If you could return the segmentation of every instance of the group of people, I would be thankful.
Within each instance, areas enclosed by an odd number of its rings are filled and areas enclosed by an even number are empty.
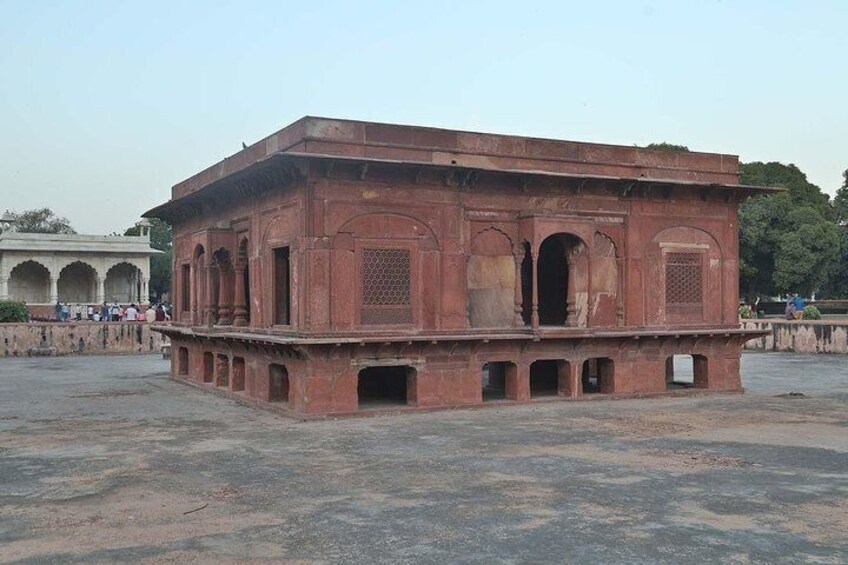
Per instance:
[[[165,304],[152,305],[145,310],[143,310],[133,303],[125,307],[117,303],[97,305],[70,304],[57,301],[55,307],[56,319],[60,321],[89,321],[100,322],[135,321],[152,323],[170,320],[170,314]]]
[[[800,319],[803,317],[805,305],[805,299],[797,293],[788,295],[787,296],[785,311],[785,318],[788,320],[795,320]]]

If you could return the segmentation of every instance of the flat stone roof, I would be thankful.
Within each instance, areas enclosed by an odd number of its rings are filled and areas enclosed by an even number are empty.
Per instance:
[[[230,156],[173,187],[172,199],[181,198],[277,154],[334,156],[370,160],[389,160],[410,164],[435,165],[510,171],[526,171],[535,174],[586,175],[685,181],[702,184],[737,185],[739,160],[737,155],[711,153],[664,151],[636,147],[485,133],[306,116],[275,133]]]
[[[51,234],[7,232],[0,234],[0,252],[9,251],[42,252],[95,253],[105,253],[150,255],[162,252],[151,247],[149,240],[146,236],[93,235],[77,234]]]

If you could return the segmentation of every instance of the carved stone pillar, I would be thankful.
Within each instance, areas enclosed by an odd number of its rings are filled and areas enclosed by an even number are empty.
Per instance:
[[[2,277],[0,280],[0,299],[8,299],[8,278]]]
[[[577,327],[576,290],[575,286],[576,282],[575,269],[577,261],[574,253],[567,253],[566,258],[568,267],[567,284],[566,311],[566,326],[573,327]]]
[[[213,266],[206,267],[206,300],[207,302],[205,314],[205,323],[209,326],[215,325],[216,320],[217,310],[215,282],[218,276],[218,269]]]
[[[244,283],[244,274],[246,265],[242,264],[238,264],[235,268],[234,297],[233,326],[246,326],[248,322],[247,317],[246,301]]]
[[[193,262],[190,266],[189,287],[189,301],[188,308],[183,308],[189,312],[189,322],[193,324],[198,323],[197,316],[197,305],[198,299],[196,286],[197,270],[196,266]]]
[[[532,302],[531,325],[533,329],[538,329],[540,323],[538,301],[539,294],[538,281],[538,260],[537,262],[538,253],[532,252],[531,250],[531,257],[532,267],[531,271],[532,275]]]
[[[515,282],[514,305],[514,326],[519,327],[524,327],[523,312],[523,291],[522,268],[523,259],[518,251],[514,254],[515,264]]]
[[[623,258],[616,258],[617,268],[617,272],[616,307],[616,320],[617,326],[625,326],[625,321],[624,294],[625,290],[624,279],[625,274],[624,271],[625,266]]]
[[[228,293],[229,287],[229,275],[231,271],[220,266],[218,270],[219,275],[218,296],[218,325],[232,325],[231,310]]]
[[[139,302],[142,305],[149,305],[149,279],[145,278],[142,278],[141,283],[141,294]]]

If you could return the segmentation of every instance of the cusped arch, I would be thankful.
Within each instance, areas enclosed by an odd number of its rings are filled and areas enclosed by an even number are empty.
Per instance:
[[[195,246],[192,253],[192,261],[196,261],[200,256],[205,254],[205,249],[203,245],[199,243],[195,245]]]
[[[64,265],[60,271],[57,283],[58,297],[61,302],[80,303],[95,303],[97,294],[97,281],[100,275],[96,268],[83,260],[75,260]]]
[[[174,255],[175,259],[180,259],[178,260],[185,261],[188,257],[188,245],[185,241],[181,241],[176,247]]]
[[[379,239],[430,239],[434,249],[440,248],[438,238],[434,231],[425,223],[414,216],[392,212],[369,212],[351,218],[338,229],[338,233],[349,233],[356,237]]]
[[[104,297],[105,301],[125,304],[141,300],[141,293],[140,280],[144,275],[142,269],[137,265],[131,262],[122,260],[110,265],[106,272],[106,276],[104,280]]]
[[[613,238],[609,235],[601,231],[596,231],[594,236],[593,249],[593,253],[598,256],[613,257],[620,257],[618,248]]]
[[[478,231],[472,236],[471,243],[471,253],[479,255],[513,255],[515,251],[514,245],[511,237],[504,231],[494,226],[489,226]]]
[[[724,256],[722,247],[716,237],[711,233],[703,228],[692,226],[675,226],[663,228],[657,231],[653,237],[652,242],[657,244],[661,243],[702,244],[706,243],[714,246],[720,256]],[[699,239],[702,241],[695,241],[692,239]],[[694,233],[695,238],[691,237]]]
[[[10,269],[8,283],[8,292],[10,300],[17,300],[29,303],[48,303],[50,299],[50,270],[38,260],[21,260]]]

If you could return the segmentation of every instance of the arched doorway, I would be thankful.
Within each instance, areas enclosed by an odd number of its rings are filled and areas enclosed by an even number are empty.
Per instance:
[[[76,261],[63,268],[58,279],[58,299],[60,302],[84,304],[94,304],[96,300],[97,286],[97,275],[96,271],[92,266],[82,262]]]
[[[50,274],[48,269],[37,261],[28,260],[17,265],[11,271],[8,283],[8,293],[11,300],[21,301],[31,304],[45,304],[50,302]]]
[[[544,325],[566,325],[575,326],[580,325],[577,320],[576,299],[575,268],[579,266],[576,260],[585,247],[577,236],[565,233],[557,233],[546,238],[540,246],[537,263],[537,279],[539,324]]]
[[[104,299],[108,302],[123,304],[136,303],[141,302],[141,272],[139,268],[126,262],[123,262],[111,267],[107,272],[104,284]]]

